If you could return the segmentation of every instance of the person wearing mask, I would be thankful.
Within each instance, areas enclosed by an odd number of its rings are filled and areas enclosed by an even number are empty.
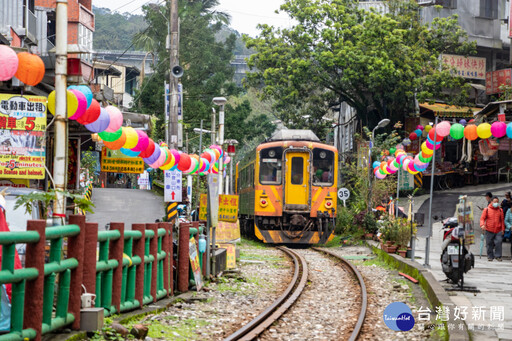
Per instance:
[[[495,196],[489,205],[483,211],[480,220],[480,227],[485,231],[488,261],[493,261],[494,257],[498,261],[502,261],[502,239],[505,229],[503,212],[499,205],[499,199]]]
[[[506,218],[506,216],[508,211],[512,205],[511,192],[506,192],[505,197],[501,204],[501,207]]]

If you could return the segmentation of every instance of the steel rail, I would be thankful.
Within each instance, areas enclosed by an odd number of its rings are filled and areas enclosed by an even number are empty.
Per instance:
[[[361,289],[361,308],[357,322],[348,341],[353,341],[357,340],[363,325],[365,319],[368,302],[367,299],[367,293],[366,288],[363,277],[360,273],[349,261],[338,255],[330,251],[314,247],[313,246],[313,250],[327,254],[335,258],[340,261],[345,265],[344,267],[350,271],[356,277],[358,282]]]
[[[294,261],[294,275],[292,280],[283,294],[270,306],[248,323],[234,333],[224,339],[224,341],[243,340],[253,340],[280,318],[297,299],[301,294],[307,282],[308,274],[308,269],[307,264],[303,256],[285,247],[279,247],[277,248],[286,253]]]

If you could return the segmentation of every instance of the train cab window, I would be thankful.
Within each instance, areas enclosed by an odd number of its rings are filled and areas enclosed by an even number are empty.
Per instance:
[[[328,186],[333,185],[334,179],[334,152],[325,149],[315,148],[313,151],[313,185],[320,186]]]
[[[282,155],[283,151],[281,147],[277,147],[271,148],[264,149],[260,151],[260,157],[259,182],[262,184],[281,184],[282,180]]]
[[[291,184],[296,185],[300,185],[303,183],[304,163],[304,159],[301,157],[293,157],[291,161]]]

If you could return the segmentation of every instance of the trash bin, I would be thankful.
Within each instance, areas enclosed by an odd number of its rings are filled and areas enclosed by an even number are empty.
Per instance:
[[[415,221],[417,224],[417,226],[423,226],[424,222],[425,214],[423,213],[416,213],[415,216]]]

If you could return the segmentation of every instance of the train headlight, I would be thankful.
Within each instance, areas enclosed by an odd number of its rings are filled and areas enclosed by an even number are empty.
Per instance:
[[[330,209],[333,207],[333,201],[331,200],[326,200],[324,204],[325,208]]]
[[[261,207],[267,207],[268,205],[268,199],[264,198],[261,198],[259,203]]]

